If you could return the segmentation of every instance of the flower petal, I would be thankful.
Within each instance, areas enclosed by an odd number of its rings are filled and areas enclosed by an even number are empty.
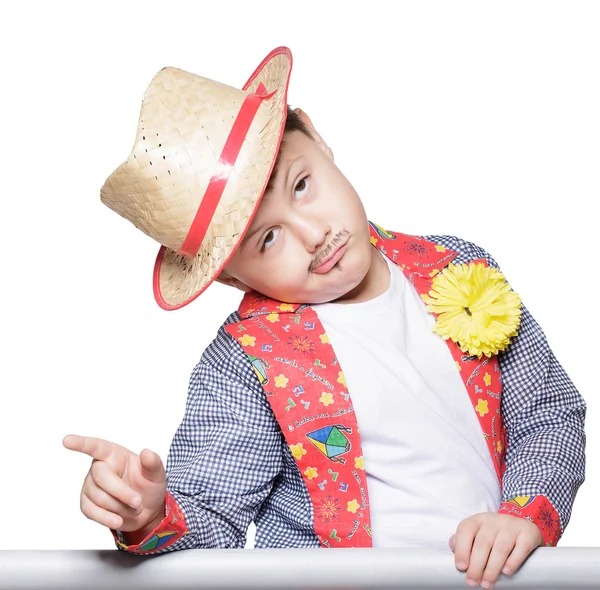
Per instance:
[[[446,339],[450,339],[458,343],[462,351],[476,356],[496,354],[508,346],[511,338],[517,335],[521,313],[521,299],[510,287],[499,270],[493,267],[488,267],[481,263],[474,263],[455,265],[451,263],[433,278],[429,295],[421,295],[428,311],[437,315],[433,331]]]

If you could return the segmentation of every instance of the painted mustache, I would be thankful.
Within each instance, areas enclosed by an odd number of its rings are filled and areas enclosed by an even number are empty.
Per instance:
[[[325,261],[335,249],[336,249],[347,242],[349,238],[349,230],[342,230],[335,235],[333,239],[327,247],[320,253],[317,256],[311,263],[309,267],[309,272],[321,265],[323,261]]]

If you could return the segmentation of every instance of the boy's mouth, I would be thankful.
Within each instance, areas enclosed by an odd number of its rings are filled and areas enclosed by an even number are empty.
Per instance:
[[[338,233],[328,248],[325,249],[325,255],[318,258],[310,264],[309,271],[321,274],[328,272],[341,258],[345,251],[345,247],[349,239],[348,230],[344,230]]]
[[[345,252],[345,245],[337,247],[336,249],[331,256],[330,256],[318,266],[314,268],[312,272],[319,274],[323,274],[329,271],[341,259]]]

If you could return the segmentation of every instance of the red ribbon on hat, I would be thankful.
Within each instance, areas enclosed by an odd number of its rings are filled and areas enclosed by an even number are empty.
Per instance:
[[[254,93],[247,95],[242,105],[223,148],[220,158],[183,244],[177,253],[192,258],[197,254],[227,183],[251,124],[254,119],[260,105],[264,99],[272,97],[274,93],[266,94],[267,90],[261,81]]]

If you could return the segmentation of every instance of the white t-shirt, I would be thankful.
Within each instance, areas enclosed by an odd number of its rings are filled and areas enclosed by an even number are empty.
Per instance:
[[[479,512],[489,511],[496,512],[501,502],[500,486],[481,428],[462,379],[446,342],[431,330],[436,320],[427,310],[417,291],[398,266],[383,255],[390,269],[390,287],[385,293],[367,302],[352,304],[325,303],[313,306],[328,335],[344,375],[355,410],[362,443],[370,505],[374,547],[428,547],[448,550],[448,540],[461,520]]]

